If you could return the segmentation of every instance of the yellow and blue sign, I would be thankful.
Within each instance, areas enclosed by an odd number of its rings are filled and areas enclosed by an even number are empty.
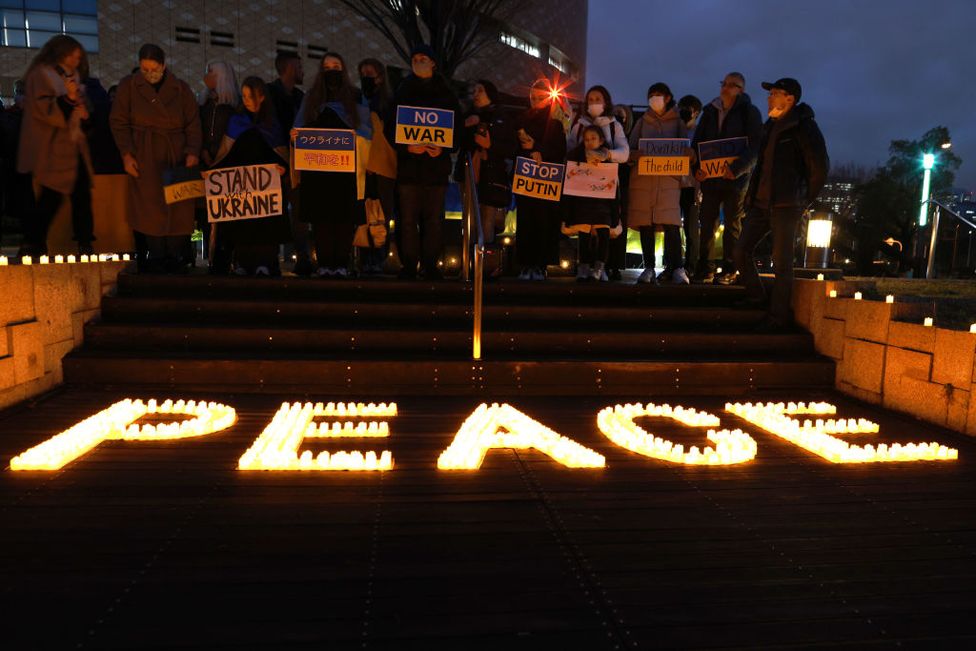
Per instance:
[[[454,111],[421,107],[397,106],[396,135],[395,143],[402,145],[431,145],[448,148],[453,148],[454,122]]]
[[[706,178],[719,178],[723,176],[731,163],[748,150],[748,137],[737,137],[703,142],[699,143],[699,154],[700,168],[704,173]]]
[[[651,139],[643,138],[638,141],[638,148],[640,155],[638,162],[638,175],[684,176],[690,173],[690,157],[686,155],[690,144],[689,139],[675,138],[657,138]]]
[[[294,142],[295,160],[294,169],[301,171],[345,172],[356,172],[356,139],[354,130],[299,128]]]
[[[562,164],[544,162],[538,163],[530,158],[516,157],[512,190],[514,194],[552,201],[559,201],[561,197],[566,167]]]

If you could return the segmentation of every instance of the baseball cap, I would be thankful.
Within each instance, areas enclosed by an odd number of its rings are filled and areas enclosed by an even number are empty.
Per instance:
[[[761,84],[762,88],[768,91],[774,89],[779,89],[795,97],[796,101],[799,101],[801,96],[801,86],[797,80],[792,78],[782,78],[774,82],[764,82]]]

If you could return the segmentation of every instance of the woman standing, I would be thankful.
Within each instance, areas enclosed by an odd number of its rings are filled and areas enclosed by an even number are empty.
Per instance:
[[[520,279],[542,281],[546,276],[545,266],[559,263],[558,251],[560,232],[560,218],[558,202],[518,195],[517,200],[516,255],[521,268]],[[530,108],[516,119],[515,128],[518,145],[513,155],[534,159],[538,162],[563,163],[566,156],[566,138],[563,123],[553,117],[554,104],[548,81],[542,79],[534,83],[529,93]]]
[[[110,119],[113,135],[123,158],[126,173],[130,176],[133,210],[130,220],[134,230],[145,235],[149,257],[147,269],[151,271],[181,272],[187,269],[190,236],[194,226],[194,201],[184,201],[166,205],[163,191],[164,175],[168,170],[182,166],[189,168],[198,167],[201,142],[201,127],[198,108],[191,89],[166,68],[164,51],[156,45],[146,44],[139,49],[139,72],[120,81]]]
[[[358,173],[302,171],[300,175],[299,202],[302,220],[312,225],[318,268],[315,274],[319,277],[347,278],[350,274],[350,259],[355,229],[362,213],[357,184]],[[295,119],[294,128],[353,129],[358,137],[370,139],[372,132],[369,110],[357,102],[355,89],[351,83],[343,58],[338,53],[327,53],[324,57],[312,88],[306,95]],[[357,167],[366,167],[362,157],[356,156]],[[297,134],[293,129],[292,138]]]
[[[92,173],[88,147],[82,124],[90,118],[77,68],[83,61],[84,52],[79,42],[65,34],[49,39],[27,69],[24,111],[17,160],[17,172],[31,175],[35,194],[34,207],[25,226],[26,244],[21,250],[22,255],[41,255],[46,253],[48,229],[65,196],[70,195],[72,203],[79,208],[73,211],[75,237],[80,251],[90,252],[93,235],[91,200]]]
[[[385,218],[387,229],[394,215],[397,162],[396,152],[385,136],[384,130],[390,107],[391,95],[386,68],[378,59],[368,58],[360,62],[358,66],[363,102],[369,107],[372,130],[372,139],[366,164],[366,198],[378,200]],[[362,258],[362,271],[368,274],[376,274],[382,272],[388,245],[382,247],[365,249]]]
[[[630,180],[628,215],[628,227],[639,229],[645,268],[637,280],[641,283],[656,283],[655,270],[655,228],[661,228],[664,232],[665,243],[664,258],[665,270],[661,277],[673,279],[677,283],[688,283],[688,277],[683,267],[681,247],[681,213],[680,206],[681,176],[644,176],[632,173]],[[647,90],[649,109],[635,126],[630,136],[631,161],[638,161],[640,154],[637,147],[641,138],[688,138],[687,128],[679,115],[670,89],[665,83],[655,83]]]
[[[200,110],[202,133],[201,162],[204,169],[210,168],[216,159],[231,119],[240,105],[240,95],[234,70],[227,62],[215,61],[208,64],[206,73],[203,79],[206,89],[203,95]],[[229,270],[231,262],[227,248],[228,244],[223,238],[226,229],[220,228],[213,249],[213,258],[209,260],[210,272],[216,274],[226,274]],[[211,242],[211,225],[208,220],[205,206],[198,202],[196,206],[196,219],[198,228],[203,232],[203,242]]]

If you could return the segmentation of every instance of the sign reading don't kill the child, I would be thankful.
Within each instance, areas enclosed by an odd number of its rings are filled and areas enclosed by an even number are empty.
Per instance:
[[[454,122],[454,111],[422,107],[398,106],[396,118],[396,144],[407,145],[431,145],[448,148],[453,147]]]
[[[283,200],[279,170],[277,165],[254,165],[211,170],[204,173],[208,218],[209,222],[216,223],[268,217],[282,214]]]
[[[638,162],[638,175],[645,175],[683,176],[690,173],[690,158],[687,153],[691,142],[687,139],[675,138],[649,139],[641,138],[638,143],[638,148],[640,155]]]
[[[346,172],[356,173],[356,139],[354,130],[298,128],[294,142],[295,162],[295,169],[301,171]]]
[[[512,189],[514,194],[552,201],[559,201],[561,197],[566,166],[562,164],[543,162],[538,163],[530,158],[516,157]]]

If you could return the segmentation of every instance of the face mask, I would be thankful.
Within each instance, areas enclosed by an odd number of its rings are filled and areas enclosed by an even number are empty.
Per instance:
[[[786,113],[789,107],[787,98],[777,98],[772,106],[769,107],[768,112],[768,116],[773,119],[777,119]]]
[[[649,107],[656,112],[659,113],[663,112],[665,106],[665,102],[662,96],[655,95],[649,98]]]
[[[361,80],[361,86],[363,94],[369,97],[375,93],[376,89],[376,79],[371,77],[362,77]]]
[[[588,105],[587,110],[590,117],[595,118],[602,116],[604,111],[604,107],[603,103],[592,103]]]
[[[418,77],[424,79],[432,77],[433,73],[433,63],[414,63],[412,66],[413,73]]]
[[[159,83],[162,79],[164,74],[164,70],[160,70],[156,71],[140,71],[148,83],[152,84]]]
[[[343,73],[339,70],[325,70],[324,75],[324,82],[327,87],[333,89],[339,88],[342,84],[343,78]]]

